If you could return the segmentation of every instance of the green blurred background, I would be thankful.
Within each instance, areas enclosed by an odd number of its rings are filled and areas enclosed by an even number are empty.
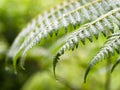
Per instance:
[[[29,52],[26,59],[25,66],[26,70],[21,70],[21,68],[16,76],[13,71],[13,70],[6,71],[5,68],[5,55],[10,47],[15,38],[22,29],[22,28],[26,26],[28,22],[29,22],[35,17],[39,14],[44,12],[45,10],[49,10],[49,8],[53,7],[59,3],[64,0],[0,0],[0,90],[107,90],[106,88],[108,84],[109,83],[109,87],[113,90],[120,90],[120,83],[119,85],[120,79],[120,75],[119,71],[120,65],[116,68],[113,74],[111,74],[109,81],[105,78],[107,77],[106,70],[106,61],[101,62],[94,67],[90,73],[86,84],[83,83],[83,80],[84,74],[90,59],[94,56],[105,41],[105,39],[101,34],[100,36],[101,38],[97,40],[93,43],[87,42],[86,47],[81,44],[77,50],[67,52],[61,57],[61,61],[58,64],[57,69],[56,67],[56,72],[59,77],[58,81],[54,78],[52,70],[52,60],[51,51],[50,44],[54,49],[54,45],[53,45],[49,42],[45,43],[44,46],[38,47],[36,47]],[[112,57],[113,62],[115,57]]]

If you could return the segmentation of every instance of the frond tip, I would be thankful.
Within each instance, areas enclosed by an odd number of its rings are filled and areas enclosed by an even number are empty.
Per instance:
[[[86,83],[87,76],[89,72],[92,67],[91,66],[93,65],[89,65],[85,73],[84,78],[84,83]]]
[[[93,66],[104,58],[109,57],[112,53],[113,55],[115,50],[118,54],[120,52],[118,52],[120,45],[120,32],[118,32],[116,33],[111,35],[105,43],[104,45],[100,50],[93,58],[89,64],[87,69],[85,73],[84,80],[84,82],[86,82],[87,74],[88,76],[89,72]],[[116,64],[115,65],[116,67]],[[114,67],[113,68],[114,70]]]
[[[56,78],[55,68],[57,63],[58,63],[59,58],[60,54],[58,52],[57,54],[53,59],[53,67],[54,77]]]
[[[111,70],[111,74],[113,72],[116,66],[118,66],[118,65],[120,62],[120,57],[118,57],[118,58],[115,62]]]

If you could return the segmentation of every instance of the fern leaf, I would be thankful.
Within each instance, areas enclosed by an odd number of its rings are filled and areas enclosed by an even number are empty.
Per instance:
[[[103,59],[103,58],[108,57],[111,55],[109,54],[114,54],[115,49],[118,53],[118,51],[120,46],[120,32],[118,32],[114,34],[109,37],[107,41],[106,41],[104,45],[97,54],[98,55],[95,55],[89,64],[85,74],[84,81],[85,83],[86,81],[86,79],[89,72],[92,67],[97,63]],[[114,67],[113,68],[114,70]]]
[[[24,52],[25,53],[32,47],[37,44],[35,42],[34,45],[32,41],[27,47],[29,47],[25,49]],[[68,24],[66,20],[64,20],[66,19],[62,17],[63,20],[62,19],[63,23],[63,24],[65,28]],[[48,33],[50,33],[52,29],[50,30],[48,30],[43,32],[44,37],[47,33],[47,32],[48,31]],[[36,39],[32,39],[35,41],[39,36],[39,33],[35,38]],[[65,13],[64,17],[67,16]],[[89,5],[88,3],[87,5],[83,5],[85,6]],[[73,11],[69,12],[72,13],[73,13]],[[59,18],[57,19],[61,19],[61,17]],[[83,13],[86,15],[88,14]],[[79,7],[78,9],[80,9]],[[94,2],[95,4],[95,1]],[[91,4],[91,3],[90,2],[90,4]],[[74,11],[75,11],[75,10],[74,9]],[[84,10],[83,9],[83,11],[84,11]],[[101,10],[101,12],[102,12],[102,11]],[[69,13],[68,14],[69,16]],[[51,25],[51,24],[50,23],[50,25]],[[40,34],[41,36],[41,33]],[[39,38],[39,40],[40,40],[40,39]],[[38,41],[37,40],[37,42],[38,42]]]
[[[14,57],[14,63],[13,61],[14,67],[16,70],[16,65],[17,59],[19,56],[24,57],[24,56],[27,52],[30,49],[34,46],[38,44],[43,38],[47,38],[49,34],[51,37],[54,32],[57,36],[58,31],[62,28],[67,31],[67,29],[71,24],[74,28],[75,31],[76,29],[76,25],[79,25],[87,24],[87,27],[93,28],[91,29],[91,33],[85,28],[87,30],[83,30],[79,38],[83,38],[81,39],[84,44],[86,36],[91,42],[92,40],[92,36],[91,38],[92,33],[92,31],[97,39],[98,37],[98,33],[97,29],[99,28],[101,29],[98,29],[102,31],[104,35],[106,35],[105,30],[105,29],[102,24],[103,24],[103,22],[108,23],[106,27],[108,27],[110,30],[111,23],[109,23],[109,21],[114,22],[111,20],[116,19],[114,23],[117,23],[115,24],[119,25],[119,23],[117,20],[119,17],[119,12],[115,11],[117,12],[116,15],[112,15],[115,16],[110,18],[112,19],[109,20],[105,18],[101,22],[97,22],[98,24],[97,23],[96,25],[96,20],[100,21],[97,18],[101,17],[105,15],[109,12],[111,12],[110,16],[112,13],[112,11],[117,10],[120,5],[120,4],[119,0],[113,0],[115,1],[109,0],[89,0],[91,1],[83,0],[79,1],[75,0],[68,1],[66,1],[61,4],[57,5],[54,9],[53,7],[50,11],[43,13],[45,14],[40,15],[35,19],[34,19],[32,23],[27,26],[24,31],[21,32],[16,39],[8,53],[8,57],[11,54],[13,54],[12,51],[15,50],[13,57]],[[78,46],[78,42],[79,42],[78,38],[74,38],[74,40],[70,40],[69,44],[67,46],[70,48],[74,49],[74,43],[76,47]],[[91,22],[93,21],[93,25],[95,22],[96,26],[95,27],[92,27],[92,22],[89,26],[89,22]],[[21,64],[22,63],[25,61],[21,60]],[[112,2],[113,4],[109,3]],[[115,2],[119,1],[118,2],[118,3]],[[71,47],[68,46],[71,45]],[[86,27],[85,25],[83,26]],[[98,25],[98,28],[97,26]]]
[[[56,21],[57,22],[59,27],[58,28],[62,27],[67,28],[69,24],[73,24],[74,26],[75,22],[79,22],[78,21],[77,19],[74,19],[74,22],[72,18],[71,20],[72,15],[74,17],[77,15],[80,19],[80,14],[83,14],[78,10],[82,10],[84,11],[83,9],[87,7],[89,7],[89,6],[101,1],[102,0],[96,0],[91,2],[90,2],[84,5],[80,6],[80,3],[78,2],[76,2],[74,6],[74,10],[69,9],[72,7],[70,7],[67,11],[66,8],[61,9],[63,10],[58,10],[55,15],[58,15],[58,18],[54,20],[51,21],[54,21],[50,23],[49,21],[51,20],[51,17],[47,19],[46,18],[47,22],[47,25],[43,26],[45,27],[43,28],[39,31],[40,32],[33,35],[35,35],[33,39],[32,37],[29,41],[29,39],[24,39],[24,42],[21,46],[17,53],[21,52],[22,51],[23,51],[23,55],[22,55],[23,57],[25,53],[31,48],[40,42],[42,38],[47,37],[47,35],[52,33],[53,32],[58,32],[59,29],[55,29],[57,28],[53,25],[56,25]],[[16,63],[16,60],[13,61],[15,61],[14,64]],[[20,56],[18,55],[16,54],[16,56]],[[45,20],[44,22],[42,23],[46,22]],[[86,22],[84,21],[83,21],[84,23]],[[107,10],[106,12],[108,12]],[[78,14],[79,12],[79,16]],[[29,38],[29,35],[28,36]]]
[[[26,28],[25,27],[15,40],[7,55],[7,57],[15,57],[14,60],[17,61],[15,60],[19,57],[21,53],[24,48],[24,46],[26,46],[37,33],[45,27],[45,24],[42,22],[47,22],[47,21],[51,16],[51,19],[55,20],[54,27],[55,29],[59,28],[57,22],[56,18],[54,14],[58,13],[58,11],[63,9],[63,8],[67,7],[71,4],[77,3],[78,5],[78,2],[74,0],[70,0],[69,2],[67,1],[65,1],[57,6],[58,7],[52,8],[51,8],[49,13],[47,12],[43,13],[45,14],[40,15],[35,19],[32,20],[32,23],[29,23]],[[24,40],[25,38],[26,40],[26,41]],[[13,52],[14,50],[14,54]]]
[[[39,34],[38,35],[37,33],[36,37],[39,36],[39,35],[40,34],[43,33],[41,34],[47,35],[47,33],[51,33],[52,30],[56,30],[55,31],[59,29],[60,27],[64,27],[67,28],[69,24],[75,25],[76,23],[77,21],[78,23],[77,19],[75,19],[72,17],[78,16],[79,19],[80,17],[81,16],[77,13],[79,13],[78,10],[83,9],[85,8],[83,7],[86,7],[96,2],[100,1],[101,0],[96,0],[98,1],[91,2],[85,5],[81,6],[80,5],[80,4],[76,6],[78,7],[75,7],[76,9],[73,8],[73,10],[71,9],[70,11],[65,8],[63,8],[63,12],[59,11],[58,12],[58,18],[54,20],[51,21],[55,21],[60,25],[62,25],[57,28],[54,28],[54,22],[50,23],[50,22],[45,25],[48,25],[43,28],[41,29],[45,30],[43,32],[39,32]],[[71,15],[75,14],[74,15],[74,16]],[[49,27],[53,26],[52,27],[52,28]],[[26,45],[25,43],[24,45]],[[48,19],[47,20],[48,22]]]
[[[8,53],[8,56],[14,56],[15,54],[13,54],[13,49],[16,54],[15,50],[17,51],[18,49],[16,48],[21,47],[19,46],[23,43],[25,42],[23,42],[27,35],[28,37],[26,38],[28,38],[26,42],[26,43],[30,41],[29,40],[32,38],[31,35],[36,33],[33,32],[35,31],[37,33],[40,32],[38,31],[42,29],[39,29],[44,27],[44,26],[43,22],[48,18],[59,10],[60,10],[66,7],[70,4],[76,3],[75,2],[75,0],[69,0],[69,2],[67,1],[62,2],[57,8],[52,8],[50,9],[50,13],[48,14],[47,15],[48,11],[46,14],[46,12],[40,15],[38,15],[38,17],[32,20],[33,21],[26,26],[28,27],[25,27],[15,40],[13,44]],[[40,24],[40,28],[39,26]]]
[[[53,70],[55,70],[55,67],[58,61],[59,57],[63,54],[64,54],[64,53],[67,49],[70,50],[70,49],[74,50],[74,48],[78,46],[79,41],[81,40],[84,45],[85,43],[85,39],[88,38],[91,42],[92,40],[92,35],[94,35],[97,39],[98,37],[98,35],[101,31],[106,37],[106,28],[112,32],[114,31],[111,29],[114,29],[114,24],[112,24],[113,20],[108,21],[111,15],[113,15],[115,18],[116,13],[120,11],[120,8],[116,8],[118,9],[115,9],[111,11],[104,15],[103,15],[97,19],[93,21],[82,26],[77,30],[70,35],[69,36],[67,41],[66,42],[60,49],[55,56],[54,60],[53,58],[53,63],[54,67],[53,65]],[[104,25],[101,24],[104,23],[104,21],[106,21],[108,22]],[[112,51],[111,47],[109,47],[109,51],[110,50]],[[120,23],[119,22],[119,26],[116,24],[119,28],[120,27]],[[111,26],[108,25],[110,24]],[[101,22],[102,20],[102,23]]]
[[[117,67],[120,62],[120,57],[118,57],[118,58],[115,62],[111,70],[111,74],[113,72],[116,67],[116,65]]]

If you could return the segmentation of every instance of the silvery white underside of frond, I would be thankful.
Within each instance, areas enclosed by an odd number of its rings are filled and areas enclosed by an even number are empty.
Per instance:
[[[14,58],[13,65],[14,63],[14,67],[16,70],[16,63],[19,56],[24,57],[28,51],[30,49],[40,43],[42,39],[46,38],[50,36],[52,37],[54,33],[57,37],[60,31],[64,32],[66,32],[62,34],[71,33],[67,36],[68,37],[64,39],[67,41],[62,43],[64,43],[58,51],[54,58],[53,63],[53,67],[55,73],[55,67],[57,63],[60,56],[63,55],[66,50],[74,50],[75,46],[77,48],[79,44],[80,40],[84,45],[86,41],[84,40],[88,39],[91,42],[93,42],[93,35],[97,40],[99,37],[99,33],[102,33],[105,37],[108,36],[107,31],[109,31],[114,34],[108,39],[103,47],[93,59],[89,66],[91,69],[91,65],[92,66],[104,57],[108,57],[106,56],[110,54],[109,53],[114,53],[114,49],[118,50],[119,46],[119,37],[118,30],[116,30],[116,26],[119,30],[120,24],[120,0],[68,0],[70,1],[65,1],[62,3],[38,16],[38,17],[32,20],[32,22],[27,25],[28,26],[24,28],[15,40],[9,51],[7,55],[7,57],[11,57]],[[72,26],[74,31],[70,30],[68,33],[68,29],[71,25]],[[21,60],[21,66],[23,66],[24,60]],[[90,69],[88,69],[88,71],[85,76],[85,80],[86,78],[86,77]],[[115,33],[116,31],[117,35],[113,33]],[[14,54],[13,52],[14,49]]]

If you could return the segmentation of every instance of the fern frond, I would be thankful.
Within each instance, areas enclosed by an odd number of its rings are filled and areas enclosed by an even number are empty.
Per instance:
[[[64,27],[66,29],[69,24],[72,24],[74,27],[75,21],[77,24],[77,21],[71,18],[70,16],[73,16],[73,18],[77,15],[74,16],[74,15],[78,10],[79,12],[77,13],[80,13],[79,17],[80,16],[83,14],[84,16],[82,17],[86,19],[85,20],[89,21],[93,20],[91,17],[91,20],[87,18],[90,16],[88,16],[90,12],[88,12],[90,11],[85,8],[87,7],[88,8],[90,6],[96,4],[95,7],[96,5],[96,9],[98,5],[100,7],[99,10],[100,14],[99,12],[99,17],[103,12],[103,14],[108,12],[110,11],[106,11],[102,8],[105,8],[102,6],[102,2],[103,2],[105,1],[100,2],[102,0],[96,0],[94,1],[93,1],[89,3],[82,5],[84,6],[79,6],[79,7],[75,9],[70,11],[62,16],[60,14],[59,17],[58,16],[57,21],[61,20],[60,21],[59,23],[57,22],[59,25],[63,25],[60,27]],[[23,55],[21,56],[25,56],[24,55],[27,51],[38,43],[39,43],[42,38],[47,37],[48,34],[51,34],[52,31],[52,33],[57,31],[56,30],[58,31],[58,29],[54,29],[54,25],[53,27],[51,26],[55,24],[54,23],[53,21],[52,23],[51,23],[44,28],[43,27],[44,31],[42,33],[42,31],[37,34],[29,44],[28,46],[27,44],[27,46],[23,52]],[[66,12],[67,11],[64,7],[63,11]],[[85,23],[84,19],[83,22]],[[91,16],[93,15],[92,13]],[[90,40],[89,36],[88,37]],[[100,3],[98,3],[99,1]],[[61,22],[63,23],[60,23]],[[80,12],[81,11],[81,13]]]
[[[106,35],[106,31],[107,29],[111,31],[112,33],[114,30],[114,24],[111,23],[118,23],[116,24],[119,28],[120,27],[120,23],[118,19],[117,17],[116,19],[116,12],[117,14],[120,10],[120,8],[117,8],[113,10],[104,15],[103,15],[97,19],[93,21],[82,26],[77,30],[70,35],[69,36],[68,40],[66,42],[60,49],[55,56],[53,60],[53,69],[55,74],[55,68],[60,56],[64,54],[64,53],[67,49],[70,50],[72,49],[73,51],[75,47],[78,47],[79,41],[82,41],[83,44],[85,44],[85,39],[88,38],[92,43],[92,38],[93,34],[97,39],[98,37],[98,35],[101,31],[104,35],[105,37]],[[114,17],[114,19],[111,19],[111,17]],[[104,25],[101,24],[105,23],[104,24]],[[115,22],[116,21],[118,22]]]
[[[33,40],[36,38],[38,38],[40,34],[41,37],[41,33],[42,35],[43,33],[44,37],[47,37],[47,34],[51,34],[52,32],[51,31],[57,32],[56,31],[58,32],[58,30],[60,27],[64,27],[66,29],[67,28],[69,24],[71,24],[75,26],[78,21],[79,25],[81,21],[80,22],[81,18],[80,20],[81,17],[79,13],[81,12],[78,12],[78,10],[83,9],[88,6],[93,4],[101,0],[96,0],[96,1],[88,3],[82,6],[80,6],[80,3],[76,2],[75,4],[75,8],[71,5],[70,5],[68,10],[65,8],[64,7],[62,11],[58,11],[57,14],[58,14],[58,18],[54,18],[54,19],[50,21],[53,21],[51,24],[49,19],[46,19],[46,23],[47,22],[45,27],[41,28],[45,31],[42,32],[42,31],[38,33],[34,39]],[[86,10],[82,10],[84,15],[88,14]],[[77,17],[77,18],[74,17],[78,16]],[[33,44],[29,45],[32,46],[32,45]],[[22,44],[25,45],[27,44]]]
[[[24,57],[25,55],[28,51],[30,49],[34,46],[38,44],[43,38],[47,38],[50,34],[51,37],[54,33],[57,35],[59,30],[64,30],[60,28],[64,28],[65,32],[71,24],[74,28],[75,31],[77,24],[79,28],[81,25],[84,30],[84,28],[86,29],[81,32],[83,33],[79,33],[82,31],[80,30],[76,33],[84,34],[79,36],[79,37],[83,42],[84,44],[84,39],[87,37],[91,42],[92,40],[92,38],[91,37],[93,32],[96,38],[98,38],[98,33],[97,29],[101,31],[104,35],[106,35],[105,31],[105,27],[106,27],[112,31],[112,23],[115,23],[118,25],[119,25],[118,17],[120,20],[120,14],[117,10],[115,14],[115,15],[111,16],[113,15],[115,10],[120,9],[117,7],[120,7],[120,1],[118,0],[88,0],[90,1],[84,0],[79,1],[75,0],[71,0],[69,3],[69,1],[65,1],[65,2],[61,4],[56,6],[56,7],[51,9],[50,11],[43,13],[45,14],[40,15],[35,19],[32,21],[33,22],[26,27],[18,36],[12,46],[12,47],[8,53],[8,55],[12,56],[11,54],[13,54],[14,60],[13,65],[14,63],[14,67],[16,70],[16,63],[19,56]],[[78,46],[78,42],[77,38],[73,38],[75,39],[73,43],[73,41],[70,41],[71,45],[70,48],[73,47],[74,47],[74,43],[76,44],[76,48]],[[101,17],[111,12],[110,16],[108,15],[109,17],[109,19],[106,18],[107,16],[104,18]],[[21,66],[23,66],[23,60],[21,60]],[[103,27],[104,22],[105,23],[107,23],[106,26]],[[87,30],[90,26],[91,30],[91,31]],[[15,50],[14,54],[12,53],[13,51],[14,50]],[[96,19],[97,21],[98,19],[98,23],[96,23]],[[100,17],[101,19],[101,22],[99,22],[100,21]],[[94,25],[94,24],[96,24],[95,28]],[[110,21],[112,22],[111,24]],[[75,48],[71,48],[73,49]]]
[[[34,31],[39,32],[39,25],[41,25],[41,28],[44,27],[44,24],[42,24],[44,21],[50,17],[59,10],[60,10],[66,7],[70,4],[75,3],[75,0],[70,0],[69,2],[65,1],[61,3],[61,4],[54,8],[52,8],[51,7],[50,12],[44,12],[43,14],[39,15],[38,16],[38,17],[32,20],[32,22],[27,25],[28,26],[24,28],[15,40],[12,46],[9,51],[8,55],[10,56],[14,55],[13,56],[15,55],[11,52],[14,50],[16,49],[14,48],[18,48],[23,42],[27,35],[28,36],[28,35],[31,37],[28,37],[28,41],[32,38],[33,35],[34,37]],[[11,54],[13,55],[10,55]]]
[[[106,41],[104,45],[97,54],[98,55],[95,55],[89,64],[85,74],[84,80],[86,83],[86,79],[88,74],[90,70],[93,66],[104,58],[108,57],[111,55],[109,54],[114,54],[115,50],[118,54],[119,53],[120,41],[120,32],[118,32],[114,34],[109,37],[107,41]]]
[[[40,24],[40,28],[35,28],[35,30],[34,30],[27,36],[25,36],[29,38],[28,39],[26,37],[24,40],[24,44],[23,42],[21,46],[20,47],[20,48],[15,56],[14,63],[14,64],[16,63],[16,59],[19,57],[23,50],[23,55],[22,55],[23,57],[25,53],[31,48],[40,42],[42,38],[47,37],[49,33],[51,36],[53,32],[57,33],[60,28],[63,27],[66,29],[69,26],[67,25],[73,24],[71,25],[75,26],[74,24],[78,23],[79,25],[81,21],[80,20],[82,14],[86,15],[89,10],[87,11],[85,8],[90,6],[96,3],[102,1],[100,0],[96,0],[91,2],[90,2],[84,5],[84,3],[81,7],[80,2],[75,2],[73,6],[75,8],[70,7],[72,6],[70,3],[69,7],[65,7],[61,10],[59,10],[54,14],[50,16],[51,17],[45,19],[45,21]],[[84,19],[82,23],[85,23],[86,20],[89,21],[86,19]],[[29,39],[30,35],[33,35],[31,36],[35,38],[30,38]],[[82,16],[82,18],[87,18],[83,16]],[[52,17],[56,16],[55,17],[55,18]],[[93,19],[92,17],[91,21]],[[49,22],[52,21],[51,23]],[[106,12],[108,12],[107,10]],[[76,17],[77,15],[77,19]],[[80,10],[82,11],[79,11]]]
[[[63,11],[64,8],[66,8],[71,4],[75,5],[74,4],[76,5],[76,8],[79,3],[78,4],[77,0],[69,0],[69,2],[67,1],[65,1],[57,6],[57,7],[49,9],[51,10],[50,11],[46,12],[41,15],[40,15],[36,18],[32,20],[32,22],[27,25],[27,27],[22,30],[22,31],[15,40],[7,55],[7,57],[15,57],[14,59],[16,58],[17,59],[20,55],[22,51],[25,47],[31,40],[34,36],[35,38],[35,35],[41,31],[45,26],[49,24],[48,19],[49,21],[49,19],[53,21],[54,20],[56,20],[57,16],[53,14],[59,13],[57,12],[59,11]],[[53,26],[57,29],[58,28],[57,21],[55,21],[55,25]],[[64,13],[62,12],[61,12],[62,14]]]
[[[113,72],[116,67],[116,65],[117,67],[120,62],[120,57],[118,57],[113,66],[111,70],[111,74]]]

